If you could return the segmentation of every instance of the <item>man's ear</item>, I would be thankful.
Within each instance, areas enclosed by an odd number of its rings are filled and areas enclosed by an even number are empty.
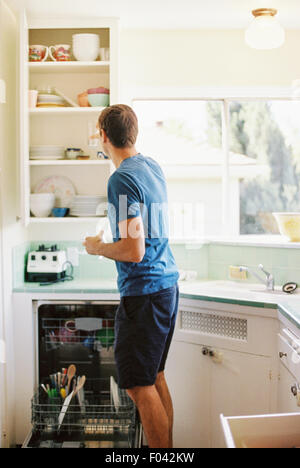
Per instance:
[[[106,143],[108,139],[107,135],[105,131],[106,130],[100,129],[100,136],[102,139],[104,143]]]

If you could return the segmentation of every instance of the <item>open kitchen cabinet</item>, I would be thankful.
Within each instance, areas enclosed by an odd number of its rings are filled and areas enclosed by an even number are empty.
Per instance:
[[[20,216],[24,224],[47,222],[85,222],[86,218],[69,216],[61,218],[50,217],[42,218],[32,216],[30,209],[30,194],[34,191],[36,184],[47,177],[54,176],[65,176],[71,181],[76,195],[105,196],[108,179],[113,169],[110,161],[97,159],[97,153],[102,148],[90,144],[89,137],[97,132],[96,124],[103,107],[79,107],[77,97],[88,89],[101,86],[110,89],[110,104],[118,103],[118,20],[114,18],[85,18],[27,19],[25,10],[21,16],[20,49],[20,183],[21,189]],[[110,60],[97,60],[90,62],[76,61],[72,54],[70,62],[53,62],[49,56],[45,62],[28,62],[28,45],[45,45],[68,44],[72,46],[72,34],[99,34],[101,47],[109,48]],[[88,160],[51,159],[34,160],[30,159],[30,146],[54,145],[66,148],[82,148],[83,154],[91,156]],[[28,108],[28,90],[36,89],[40,90],[48,88],[56,89],[78,106],[76,107],[67,102],[65,107]]]

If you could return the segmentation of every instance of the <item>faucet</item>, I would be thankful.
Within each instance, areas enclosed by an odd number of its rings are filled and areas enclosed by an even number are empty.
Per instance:
[[[263,278],[254,271],[249,268],[250,267],[242,266],[240,267],[240,271],[246,271],[250,273],[254,276],[262,283],[266,285],[267,290],[269,290],[273,291],[274,289],[274,279],[273,275],[265,270],[263,265],[259,263],[258,267],[266,276],[266,278]]]

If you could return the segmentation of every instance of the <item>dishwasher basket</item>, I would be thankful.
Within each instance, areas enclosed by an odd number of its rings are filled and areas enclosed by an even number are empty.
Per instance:
[[[105,446],[138,448],[141,436],[141,429],[137,409],[125,390],[118,389],[118,407],[114,403],[110,388],[110,381],[106,379],[92,379],[86,381],[84,389],[84,401],[79,404],[76,396],[72,400],[60,428],[58,421],[63,402],[62,397],[49,398],[40,387],[32,399],[32,439],[39,441],[52,441],[58,444],[63,441],[90,441],[107,442],[111,444]]]

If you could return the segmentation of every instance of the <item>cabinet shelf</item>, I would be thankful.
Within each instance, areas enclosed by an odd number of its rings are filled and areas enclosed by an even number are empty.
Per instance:
[[[111,164],[109,160],[85,160],[87,161],[81,160],[29,160],[29,165],[32,166],[80,166],[93,165],[100,166],[102,165],[107,166]]]
[[[109,71],[110,63],[109,61],[95,61],[91,62],[81,61],[57,62],[29,62],[29,71],[32,73],[72,73],[76,72],[81,73],[97,73],[101,72],[105,73]]]
[[[104,107],[55,107],[53,108],[37,108],[29,109],[29,114],[32,115],[47,115],[51,114],[60,115],[84,115],[89,114],[100,113],[106,108]]]
[[[57,223],[76,223],[97,222],[101,219],[106,218],[106,216],[84,217],[71,217],[68,216],[64,217],[45,217],[47,218],[31,217],[29,219],[29,223],[52,223],[50,224]]]

